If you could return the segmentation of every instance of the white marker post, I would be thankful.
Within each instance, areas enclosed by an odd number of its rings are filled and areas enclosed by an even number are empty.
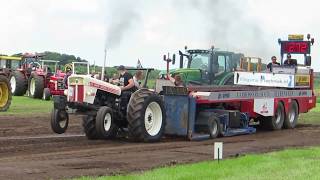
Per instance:
[[[223,157],[223,142],[215,142],[214,145],[214,159],[219,161],[221,159],[222,161]]]

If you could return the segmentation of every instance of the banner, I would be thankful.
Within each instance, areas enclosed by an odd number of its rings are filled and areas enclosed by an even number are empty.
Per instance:
[[[295,75],[295,85],[296,87],[303,86],[310,86],[310,75]]]
[[[241,85],[263,86],[273,87],[277,87],[294,88],[295,83],[294,79],[294,75],[290,74],[282,74],[266,73],[246,72],[235,72],[234,80],[234,84]]]

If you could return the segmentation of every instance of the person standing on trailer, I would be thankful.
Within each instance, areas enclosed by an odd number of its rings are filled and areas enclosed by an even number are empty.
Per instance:
[[[291,54],[288,53],[287,55],[287,59],[284,61],[284,65],[295,66],[297,66],[297,61],[296,60],[291,58]]]
[[[281,64],[277,62],[277,60],[276,56],[272,56],[271,58],[272,62],[271,62],[267,65],[267,69],[271,72],[272,72],[272,66],[276,66]]]

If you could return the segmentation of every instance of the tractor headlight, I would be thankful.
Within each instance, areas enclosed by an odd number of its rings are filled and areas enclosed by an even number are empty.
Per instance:
[[[68,90],[66,88],[64,91],[64,95],[67,96],[68,96]]]
[[[95,92],[92,90],[88,90],[86,93],[87,96],[95,96]]]
[[[83,85],[84,81],[83,78],[79,77],[69,77],[69,84],[72,85]]]

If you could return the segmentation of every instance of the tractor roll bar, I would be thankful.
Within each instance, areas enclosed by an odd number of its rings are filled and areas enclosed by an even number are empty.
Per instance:
[[[75,64],[82,64],[87,65],[87,73],[89,76],[90,72],[89,62],[72,62],[72,74],[75,74]]]
[[[136,70],[147,71],[145,78],[144,83],[142,87],[145,88],[147,87],[147,82],[150,72],[154,70],[154,68],[125,68],[128,70]]]

